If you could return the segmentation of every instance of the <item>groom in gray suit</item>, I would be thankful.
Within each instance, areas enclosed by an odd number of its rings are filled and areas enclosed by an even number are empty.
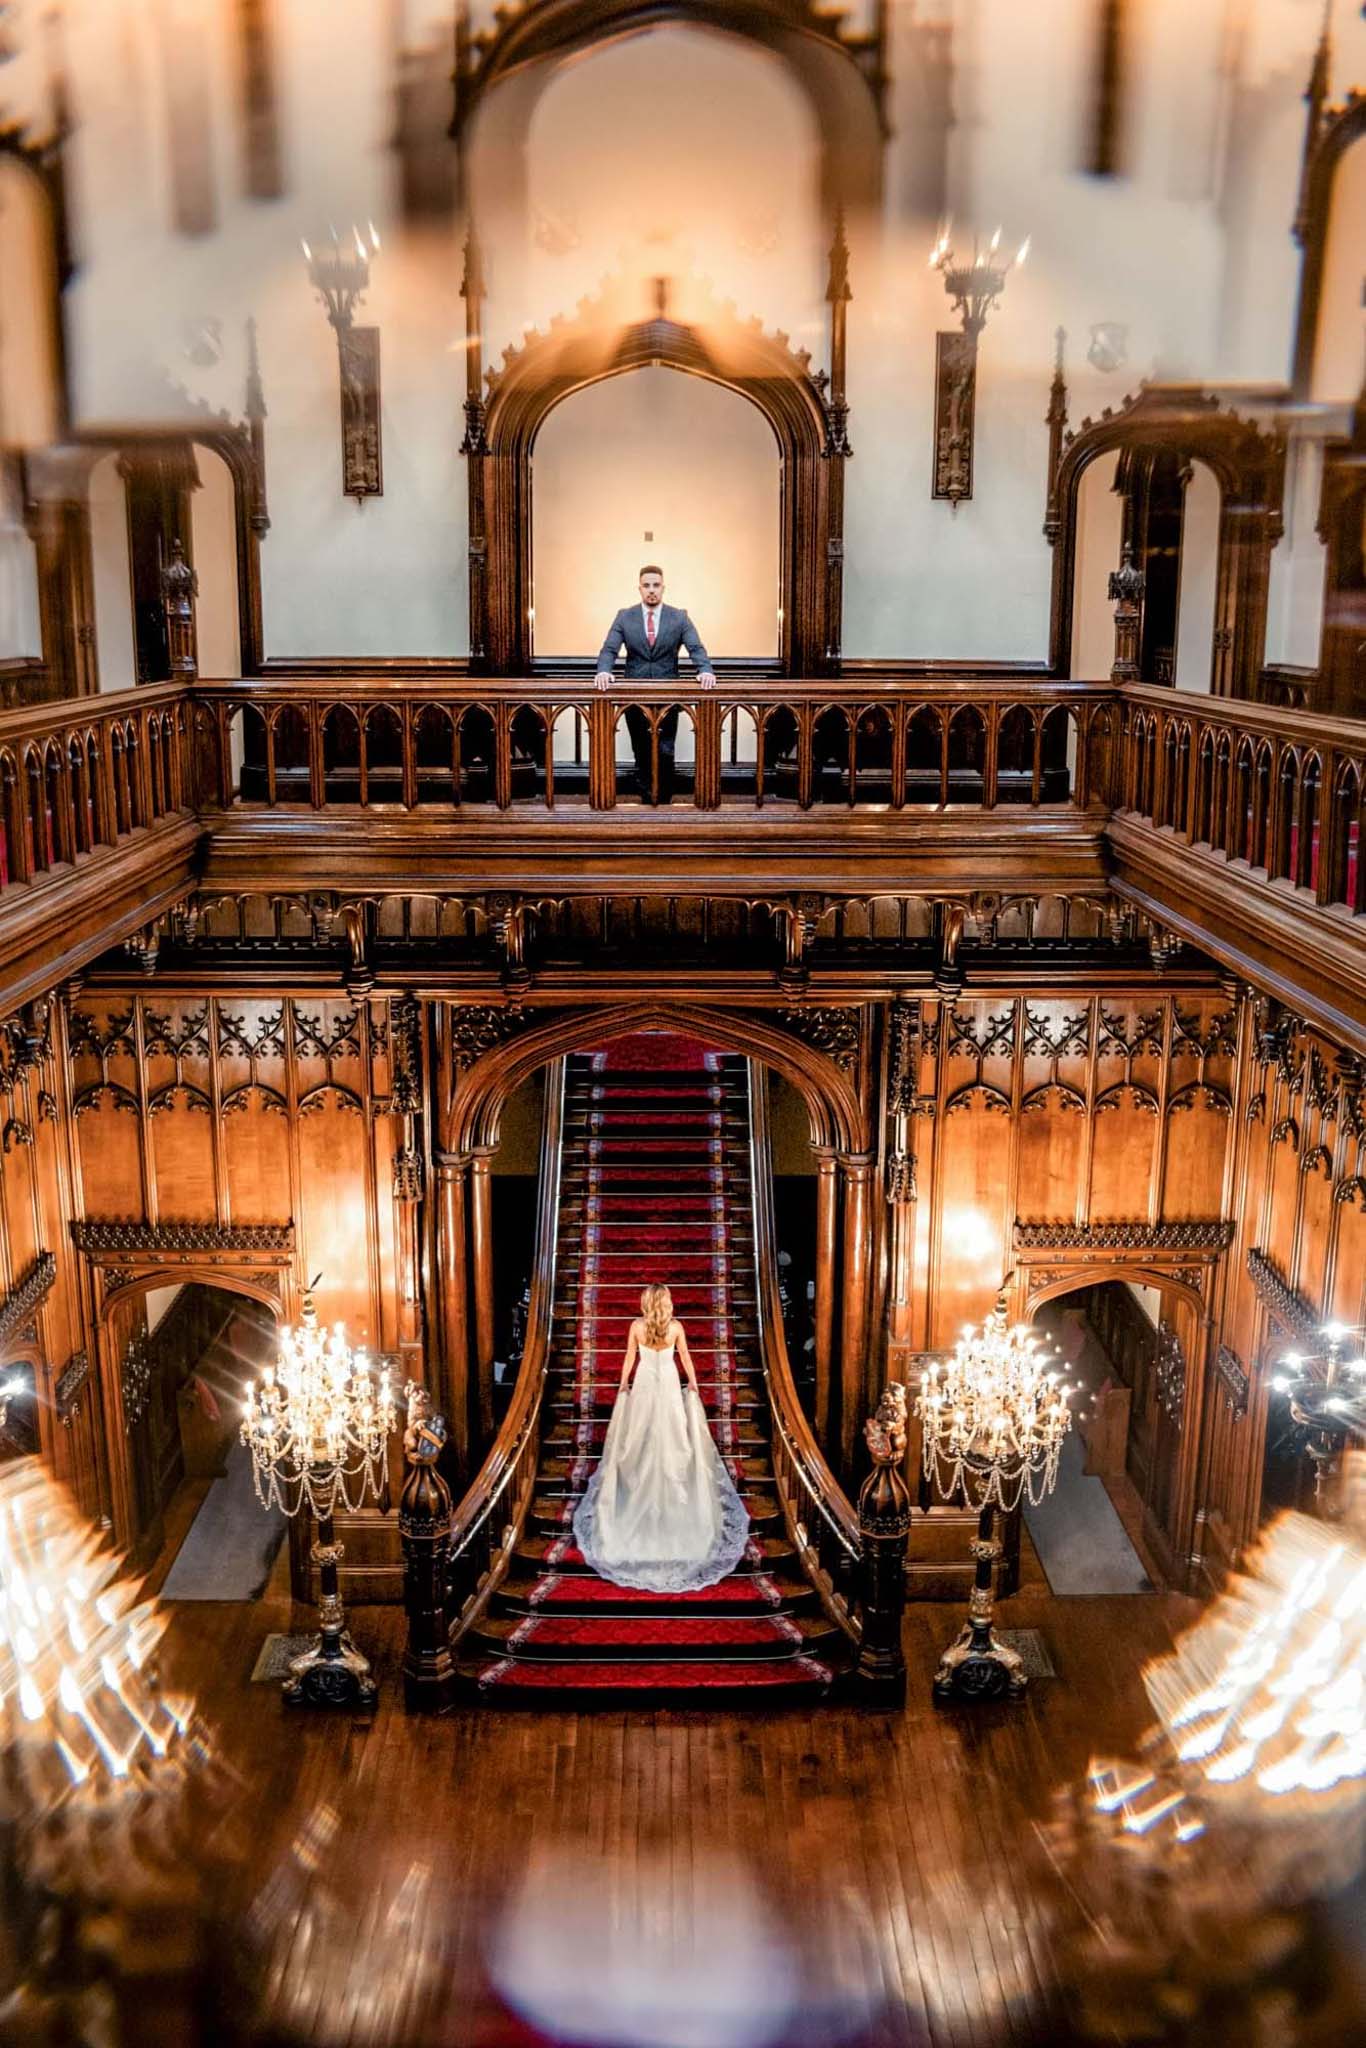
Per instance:
[[[716,685],[709,658],[686,611],[663,604],[664,578],[659,565],[645,565],[639,575],[640,604],[618,610],[598,656],[596,686],[604,690],[611,686],[617,653],[626,648],[625,677],[629,679],[677,680],[680,649],[685,647],[698,673],[699,684],[708,690]],[[636,764],[636,783],[641,796],[650,801],[650,725],[645,713],[637,706],[628,706],[625,715]],[[676,706],[665,712],[658,725],[658,800],[667,803],[672,797],[674,785],[674,754],[679,712]]]

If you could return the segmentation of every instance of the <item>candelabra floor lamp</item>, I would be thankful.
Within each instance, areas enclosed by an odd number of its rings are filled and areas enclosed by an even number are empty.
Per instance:
[[[264,1506],[278,1506],[291,1518],[307,1509],[318,1525],[310,1555],[319,1572],[319,1635],[308,1651],[294,1659],[282,1695],[287,1704],[368,1711],[376,1705],[377,1691],[368,1662],[347,1632],[338,1571],[345,1547],[336,1539],[334,1519],[338,1505],[353,1513],[368,1499],[381,1499],[387,1487],[387,1440],[396,1423],[396,1407],[386,1368],[377,1372],[365,1352],[351,1350],[340,1323],[329,1333],[318,1325],[311,1292],[306,1292],[299,1329],[282,1331],[280,1357],[247,1392],[240,1435],[252,1454],[257,1495]]]
[[[993,1631],[994,1571],[1001,1552],[997,1517],[1015,1510],[1026,1495],[1036,1505],[1056,1484],[1062,1442],[1071,1423],[1069,1392],[1035,1336],[1025,1327],[1009,1325],[1004,1291],[980,1331],[967,1328],[949,1360],[926,1370],[915,1408],[921,1422],[924,1469],[947,1499],[959,1495],[979,1513],[978,1534],[970,1546],[975,1568],[966,1626],[942,1657],[932,1685],[935,1701],[988,1700],[1022,1695],[1028,1680],[1022,1661]]]

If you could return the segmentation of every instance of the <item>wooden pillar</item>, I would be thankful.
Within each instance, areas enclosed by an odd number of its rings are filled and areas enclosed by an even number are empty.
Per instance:
[[[875,1160],[866,1153],[840,1156],[842,1203],[842,1282],[839,1421],[840,1473],[847,1485],[852,1476],[856,1447],[867,1404],[865,1377],[871,1240],[870,1192]]]
[[[822,1451],[830,1455],[832,1368],[837,1241],[836,1154],[830,1147],[814,1148],[817,1170],[814,1324],[816,1435]]]
[[[492,1152],[483,1149],[472,1155],[470,1187],[470,1246],[475,1314],[474,1383],[471,1392],[471,1413],[482,1451],[491,1439],[493,1431],[492,1381],[495,1349],[491,1166]]]
[[[468,1161],[461,1155],[438,1151],[435,1160],[436,1183],[437,1289],[439,1328],[439,1365],[436,1380],[436,1405],[447,1419],[452,1449],[461,1479],[469,1476],[469,1409],[470,1359],[467,1300],[466,1227],[466,1184]]]

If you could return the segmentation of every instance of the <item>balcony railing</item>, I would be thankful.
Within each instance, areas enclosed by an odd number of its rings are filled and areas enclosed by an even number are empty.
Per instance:
[[[1340,905],[1358,915],[1366,911],[1366,869],[1361,856],[1366,823],[1366,726],[1235,700],[1198,698],[1137,686],[1121,691],[1120,765],[1113,803],[1197,848],[1206,848],[1311,893],[1320,905]]]
[[[996,808],[1106,804],[1115,718],[1114,693],[1108,685],[939,683],[910,690],[847,680],[684,687],[675,696],[540,682],[399,683],[352,681],[196,685],[196,734],[214,763],[208,801],[222,806],[399,808],[486,806],[499,809],[613,808],[621,799],[705,810],[767,807]]]
[[[334,675],[156,687],[0,712],[0,886],[12,889],[48,872],[73,867],[174,815],[197,810],[203,818],[370,812],[431,817],[610,811],[619,804],[740,816],[745,812],[1083,813],[1097,832],[1110,809],[1359,917],[1366,912],[1366,726],[1298,711],[1139,686],[992,678],[764,680],[649,695],[620,683],[602,694],[579,682]],[[666,715],[678,713],[671,767]]]
[[[195,804],[188,754],[189,709],[183,685],[169,683],[97,698],[79,698],[0,713],[0,887],[23,883],[50,870],[78,867],[92,855]]]

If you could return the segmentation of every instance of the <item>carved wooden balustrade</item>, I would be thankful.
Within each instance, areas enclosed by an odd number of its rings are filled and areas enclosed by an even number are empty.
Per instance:
[[[860,1593],[863,1588],[864,1551],[858,1513],[834,1475],[800,1401],[787,1350],[779,1292],[766,1071],[761,1061],[749,1062],[750,1146],[760,1347],[770,1410],[772,1463],[780,1504],[790,1537],[829,1614],[855,1643],[861,1639]]]
[[[468,1626],[506,1571],[507,1563],[523,1531],[534,1490],[540,1453],[541,1407],[550,1359],[551,1321],[558,1236],[565,1063],[557,1059],[548,1070],[541,1150],[535,1264],[527,1316],[526,1340],[515,1389],[507,1413],[478,1473],[453,1515],[448,1552],[444,1625],[452,1639]]]
[[[648,801],[703,809],[838,806],[978,808],[1106,805],[1116,716],[1110,684],[928,679],[895,684],[864,678],[722,682],[711,692],[685,682],[674,696],[617,683],[609,692],[565,680],[357,678],[196,684],[194,693],[205,807],[395,807],[410,812],[446,805],[552,809],[567,802],[605,811],[636,786],[626,713],[638,705],[648,729]],[[671,778],[666,715],[677,720]]]
[[[183,685],[170,683],[96,698],[80,698],[0,713],[0,882],[21,883],[61,866],[74,867],[101,849],[112,848],[139,830],[194,807],[195,791],[188,756],[189,709]]]
[[[1313,895],[1319,906],[1339,905],[1360,916],[1366,909],[1366,869],[1362,857],[1366,810],[1366,725],[1241,701],[1195,697],[1131,685],[1120,693],[1121,730],[1114,808],[1129,812],[1197,848],[1206,848]]]

